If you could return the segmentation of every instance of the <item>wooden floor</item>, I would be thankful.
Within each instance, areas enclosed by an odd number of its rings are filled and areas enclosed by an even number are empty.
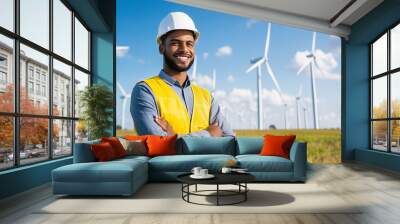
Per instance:
[[[347,163],[338,165],[311,165],[308,174],[308,183],[316,183],[335,193],[346,201],[364,202],[367,206],[363,208],[361,213],[353,214],[235,214],[122,214],[37,214],[32,212],[37,208],[54,200],[49,184],[0,202],[0,223],[10,224],[15,223],[40,224],[61,223],[82,223],[87,224],[91,223],[118,224],[181,224],[217,224],[224,223],[235,224],[244,223],[249,224],[270,223],[302,223],[306,224],[319,223],[359,223],[400,224],[400,174],[390,172],[360,164]]]

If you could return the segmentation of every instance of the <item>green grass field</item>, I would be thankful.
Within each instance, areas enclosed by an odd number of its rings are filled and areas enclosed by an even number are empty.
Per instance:
[[[296,135],[296,140],[298,141],[307,142],[308,153],[307,156],[310,163],[341,163],[341,136],[340,129],[331,129],[309,130],[299,130],[295,129],[293,130],[265,130],[261,131],[257,130],[235,130],[236,136],[262,136],[267,133],[275,135],[285,135],[292,134]],[[117,130],[117,136],[131,135],[135,135],[137,133],[133,130],[125,131]]]

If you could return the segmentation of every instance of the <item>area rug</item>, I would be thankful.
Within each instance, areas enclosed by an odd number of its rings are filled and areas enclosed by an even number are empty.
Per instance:
[[[248,184],[249,189],[247,201],[236,205],[216,206],[208,206],[192,204],[183,201],[181,195],[181,185],[176,183],[152,183],[144,185],[135,195],[129,197],[85,197],[67,196],[55,197],[54,200],[39,208],[35,213],[101,214],[152,213],[360,213],[360,209],[359,205],[348,203],[333,193],[316,184],[285,184],[277,183],[267,184],[263,183]],[[215,204],[215,196],[191,196],[191,200],[198,203]],[[201,185],[197,190],[208,190],[215,189],[214,185]],[[233,197],[224,197],[222,203],[228,203],[240,199]],[[223,188],[230,190],[233,186]]]

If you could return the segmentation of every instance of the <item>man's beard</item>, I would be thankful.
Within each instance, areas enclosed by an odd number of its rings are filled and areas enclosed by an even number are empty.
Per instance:
[[[188,71],[191,67],[194,61],[194,60],[191,61],[188,66],[183,68],[178,66],[173,60],[174,59],[169,58],[165,53],[163,54],[164,58],[164,62],[170,69],[175,71],[178,72],[184,72]]]

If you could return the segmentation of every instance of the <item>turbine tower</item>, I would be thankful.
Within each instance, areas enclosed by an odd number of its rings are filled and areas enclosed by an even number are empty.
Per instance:
[[[191,76],[191,79],[193,83],[196,83],[197,63],[197,57],[195,57],[194,60],[193,64],[193,68]]]
[[[261,93],[262,89],[261,78],[261,68],[262,64],[265,64],[267,71],[279,93],[281,92],[281,90],[277,81],[270,65],[268,55],[270,38],[271,28],[271,23],[268,23],[268,25],[266,39],[265,45],[264,56],[262,57],[257,58],[250,61],[252,65],[252,66],[247,69],[245,73],[248,73],[256,68],[257,68],[257,84],[258,96],[257,94],[258,100],[258,129],[261,130],[263,129],[262,102],[262,98]]]
[[[212,84],[212,95],[214,96],[216,88],[216,71],[217,70],[213,69]]]
[[[125,130],[126,125],[125,121],[126,105],[128,99],[131,98],[131,94],[129,94],[127,93],[119,82],[117,82],[117,85],[119,89],[122,94],[122,96],[120,97],[122,100],[122,120],[121,129],[124,130]]]
[[[298,93],[296,97],[296,101],[297,117],[297,129],[300,129],[300,103],[302,95],[302,85],[300,85]]]
[[[318,104],[317,106],[317,93],[315,82],[315,77],[313,73],[313,69],[314,67],[321,71],[322,73],[322,71],[318,65],[317,60],[315,53],[316,37],[316,32],[313,32],[312,44],[311,49],[311,53],[306,56],[308,58],[306,62],[301,66],[297,73],[298,76],[309,64],[310,72],[311,89],[312,95],[313,113],[314,125],[314,129],[319,129]]]

